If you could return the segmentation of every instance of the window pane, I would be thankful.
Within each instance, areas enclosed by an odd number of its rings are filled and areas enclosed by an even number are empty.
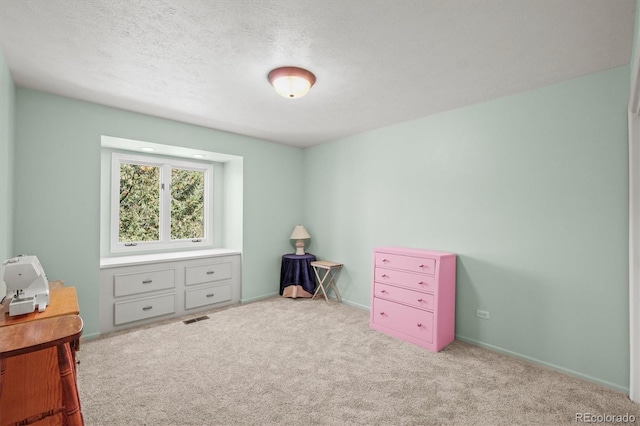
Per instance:
[[[119,242],[154,241],[159,241],[159,230],[160,168],[156,166],[151,166],[121,163],[120,168],[120,195],[119,218]]]
[[[184,239],[195,239],[204,238],[204,192],[205,172],[199,171],[173,168],[171,178],[171,240]]]

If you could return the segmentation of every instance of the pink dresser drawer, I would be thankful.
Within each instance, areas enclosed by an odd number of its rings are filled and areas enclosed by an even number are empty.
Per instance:
[[[402,247],[376,247],[373,251],[372,261],[373,265],[371,295],[370,328],[420,346],[436,353],[455,340],[455,305],[456,255],[448,252]]]
[[[436,263],[435,259],[424,258],[411,256],[400,255],[381,252],[376,252],[376,266],[381,267],[406,270],[414,272],[431,274],[431,275],[435,274],[435,267]]]
[[[385,283],[390,283],[421,291],[434,292],[436,288],[435,281],[435,277],[407,272],[398,271],[379,267],[375,267],[374,278],[376,282]]]
[[[433,341],[433,313],[419,309],[409,307],[393,302],[378,298],[374,298],[373,314],[372,319],[374,323],[383,327],[390,329],[395,330],[420,340],[430,343]]]
[[[422,309],[433,310],[434,306],[434,297],[432,294],[428,294],[402,288],[379,283],[375,283],[375,297],[378,297],[402,303]]]

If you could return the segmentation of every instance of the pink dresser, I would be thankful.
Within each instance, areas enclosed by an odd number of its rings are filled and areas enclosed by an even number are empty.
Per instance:
[[[373,250],[373,278],[370,323],[371,328],[415,344],[434,352],[439,351],[454,340],[455,318],[455,300],[456,254],[428,250],[393,247],[380,247]]]

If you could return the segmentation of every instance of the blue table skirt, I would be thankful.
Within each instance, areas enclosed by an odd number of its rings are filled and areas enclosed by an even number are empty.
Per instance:
[[[290,285],[298,285],[302,286],[304,290],[312,294],[315,292],[316,283],[315,282],[315,275],[311,263],[316,260],[315,256],[311,254],[300,255],[290,254],[286,254],[282,256],[280,284],[280,295],[282,295],[286,287]]]

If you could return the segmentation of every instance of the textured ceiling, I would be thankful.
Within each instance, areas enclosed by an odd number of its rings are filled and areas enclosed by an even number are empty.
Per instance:
[[[631,56],[636,0],[223,0],[0,0],[0,44],[16,85],[300,147],[310,146],[361,132],[628,64]],[[316,74],[317,82],[306,97],[292,100],[277,96],[265,78],[272,68],[289,65],[304,67]]]

